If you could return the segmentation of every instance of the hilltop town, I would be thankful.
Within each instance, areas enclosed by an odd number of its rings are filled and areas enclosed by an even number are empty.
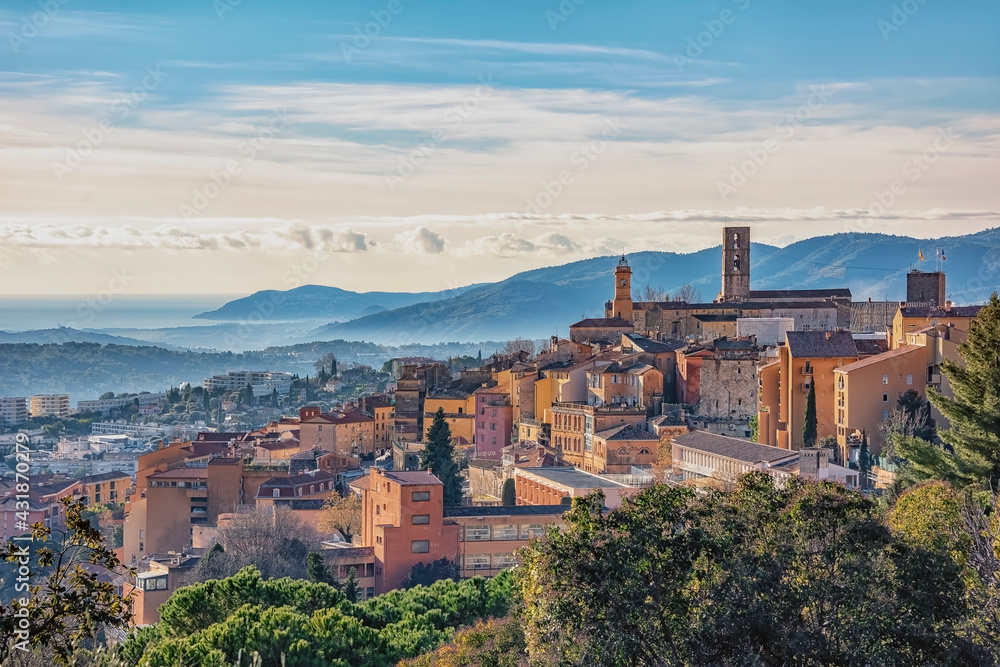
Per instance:
[[[253,511],[286,512],[321,537],[321,556],[337,582],[351,578],[363,599],[401,587],[417,568],[450,562],[460,577],[492,576],[518,563],[518,549],[561,521],[570,501],[600,490],[609,509],[658,482],[678,487],[728,489],[745,473],[759,470],[781,484],[794,477],[830,481],[870,495],[892,488],[899,461],[888,448],[894,422],[921,418],[942,429],[948,422],[925,402],[929,387],[948,395],[940,364],[955,361],[981,306],[956,306],[947,300],[944,272],[909,272],[905,299],[895,302],[854,302],[849,289],[751,290],[750,227],[723,229],[720,291],[712,301],[698,302],[697,293],[669,296],[633,280],[643,270],[623,255],[609,270],[605,316],[570,323],[568,338],[553,337],[540,346],[520,338],[486,358],[457,361],[402,357],[379,371],[365,367],[339,370],[332,355],[317,362],[318,376],[311,380],[280,371],[242,371],[206,378],[202,386],[81,401],[75,414],[64,394],[0,399],[0,420],[13,427],[35,416],[72,420],[88,414],[91,433],[74,436],[22,429],[4,438],[32,443],[29,508],[18,502],[15,480],[1,479],[4,540],[14,537],[36,522],[57,529],[65,520],[64,498],[81,499],[94,509],[121,562],[139,572],[134,580],[107,573],[133,602],[135,625],[156,623],[159,606],[184,583],[227,526]],[[186,410],[225,414],[243,406],[267,406],[261,425],[228,430],[196,423],[165,429],[156,416]],[[352,530],[336,529],[323,517],[353,497]],[[449,473],[431,465],[443,445],[456,465]],[[344,386],[359,387],[350,398],[320,403]]]

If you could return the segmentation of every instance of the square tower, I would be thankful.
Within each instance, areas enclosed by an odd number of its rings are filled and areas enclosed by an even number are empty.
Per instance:
[[[722,257],[722,289],[719,296],[719,301],[740,301],[748,298],[750,291],[750,227],[724,227],[723,232]]]
[[[906,301],[910,303],[928,303],[938,307],[943,307],[946,301],[945,292],[945,274],[941,272],[924,272],[914,269],[907,274],[906,295]]]

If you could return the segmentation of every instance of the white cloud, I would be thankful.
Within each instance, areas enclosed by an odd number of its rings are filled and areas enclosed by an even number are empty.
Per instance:
[[[437,233],[423,226],[420,226],[413,230],[401,233],[396,236],[396,241],[404,253],[429,254],[439,254],[443,252],[445,248],[445,239]]]

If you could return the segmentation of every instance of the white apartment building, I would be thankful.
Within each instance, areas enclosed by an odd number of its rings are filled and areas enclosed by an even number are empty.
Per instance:
[[[27,421],[29,415],[28,410],[29,402],[27,397],[10,397],[6,398],[0,398],[0,423],[13,424],[19,424]]]
[[[120,409],[132,404],[137,400],[140,407],[157,403],[166,398],[166,393],[148,393],[134,396],[105,399],[86,400],[78,401],[77,406],[79,412],[91,412],[98,413],[108,416],[112,410]]]
[[[162,434],[162,429],[157,427],[146,424],[139,424],[120,421],[113,422],[96,422],[92,424],[92,435],[127,435],[133,438],[145,438]]]
[[[213,376],[204,380],[203,387],[207,390],[221,389],[229,391],[238,390],[250,385],[256,397],[271,394],[275,389],[279,395],[286,395],[290,393],[292,376],[290,373],[265,371],[231,371],[227,374]]]

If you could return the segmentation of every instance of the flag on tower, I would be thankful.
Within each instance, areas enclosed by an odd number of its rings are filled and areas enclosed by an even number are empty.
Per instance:
[[[940,256],[942,261],[946,260],[945,253],[942,248],[942,250],[940,250]]]
[[[924,261],[924,256],[922,252],[922,250],[918,250],[919,257],[920,261]]]

